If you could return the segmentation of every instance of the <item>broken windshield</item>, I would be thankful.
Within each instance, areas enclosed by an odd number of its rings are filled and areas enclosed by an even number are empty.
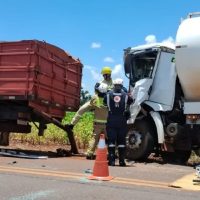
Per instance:
[[[152,75],[156,60],[157,54],[159,52],[155,51],[150,51],[152,52],[145,52],[135,53],[131,55],[131,75],[130,73],[131,82],[134,83],[139,80],[141,79],[148,78],[152,78]]]

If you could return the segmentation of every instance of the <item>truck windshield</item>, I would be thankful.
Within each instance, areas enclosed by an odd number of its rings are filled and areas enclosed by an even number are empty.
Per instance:
[[[132,83],[134,83],[139,80],[145,78],[151,78],[152,76],[153,70],[155,65],[157,54],[159,52],[155,51],[147,52],[136,53],[131,55],[131,69],[130,78]]]

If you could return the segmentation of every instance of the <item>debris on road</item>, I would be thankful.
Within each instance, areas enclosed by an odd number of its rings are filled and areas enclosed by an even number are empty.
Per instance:
[[[29,154],[16,150],[2,149],[0,149],[0,154],[1,156],[14,157],[22,158],[33,159],[46,159],[49,157],[47,156],[43,156],[39,155]]]
[[[57,153],[57,156],[62,157],[67,157],[72,156],[72,155],[71,151],[66,150],[61,148],[57,148],[59,149],[56,149]]]
[[[93,172],[93,170],[91,169],[86,169],[84,172],[87,174],[92,174]]]
[[[198,165],[195,167],[196,171],[195,176],[196,174],[197,178],[193,179],[193,184],[198,185],[200,185],[200,165]]]

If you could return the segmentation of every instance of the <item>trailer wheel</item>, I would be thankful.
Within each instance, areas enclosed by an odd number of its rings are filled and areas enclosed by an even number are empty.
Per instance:
[[[164,162],[169,163],[178,164],[185,165],[190,157],[191,153],[191,151],[190,150],[186,151],[182,150],[175,150],[175,152],[161,152],[161,156],[162,156]]]
[[[149,123],[143,119],[144,120],[136,120],[133,127],[128,131],[126,138],[126,148],[127,146],[126,154],[126,158],[130,160],[137,160],[142,161],[148,158],[148,157],[153,150],[154,146],[154,143],[153,130]]]
[[[4,146],[8,146],[9,144],[9,132],[0,132],[0,145]]]

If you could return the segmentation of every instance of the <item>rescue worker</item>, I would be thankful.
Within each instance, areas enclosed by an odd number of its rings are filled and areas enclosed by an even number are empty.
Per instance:
[[[76,125],[79,120],[84,113],[88,111],[94,111],[94,125],[93,136],[91,140],[89,142],[89,146],[86,153],[86,158],[89,159],[95,159],[95,150],[98,143],[99,139],[101,133],[105,133],[106,136],[106,128],[107,116],[108,112],[107,107],[103,105],[103,99],[107,92],[107,85],[104,83],[100,83],[98,87],[95,87],[95,93],[96,93],[92,98],[92,99],[87,102],[82,106],[79,109],[73,118],[71,122],[71,127],[72,129],[74,125]]]
[[[113,90],[113,83],[111,75],[112,71],[112,69],[110,67],[106,66],[102,68],[101,74],[103,75],[104,79],[98,83],[97,83],[95,87],[97,86],[98,87],[100,83],[104,83],[108,86],[108,90],[109,92],[112,88]],[[127,89],[125,87],[121,88],[126,92],[127,92]]]
[[[107,94],[104,98],[104,104],[107,105],[108,109],[108,115],[106,128],[107,132],[108,156],[108,164],[111,166],[115,166],[115,146],[116,144],[118,148],[119,160],[119,165],[122,166],[126,166],[125,159],[126,142],[125,140],[127,131],[127,121],[128,115],[127,117],[128,109],[127,111],[128,105],[129,105],[133,102],[132,98],[128,96],[128,94],[124,91],[123,86],[123,80],[121,79],[117,79],[113,81],[114,89],[107,93]]]
[[[98,84],[103,83],[107,85],[107,89],[110,90],[113,88],[113,82],[111,76],[112,71],[110,67],[106,66],[102,68],[101,73],[102,74],[104,79],[103,80],[99,82],[100,83]]]

